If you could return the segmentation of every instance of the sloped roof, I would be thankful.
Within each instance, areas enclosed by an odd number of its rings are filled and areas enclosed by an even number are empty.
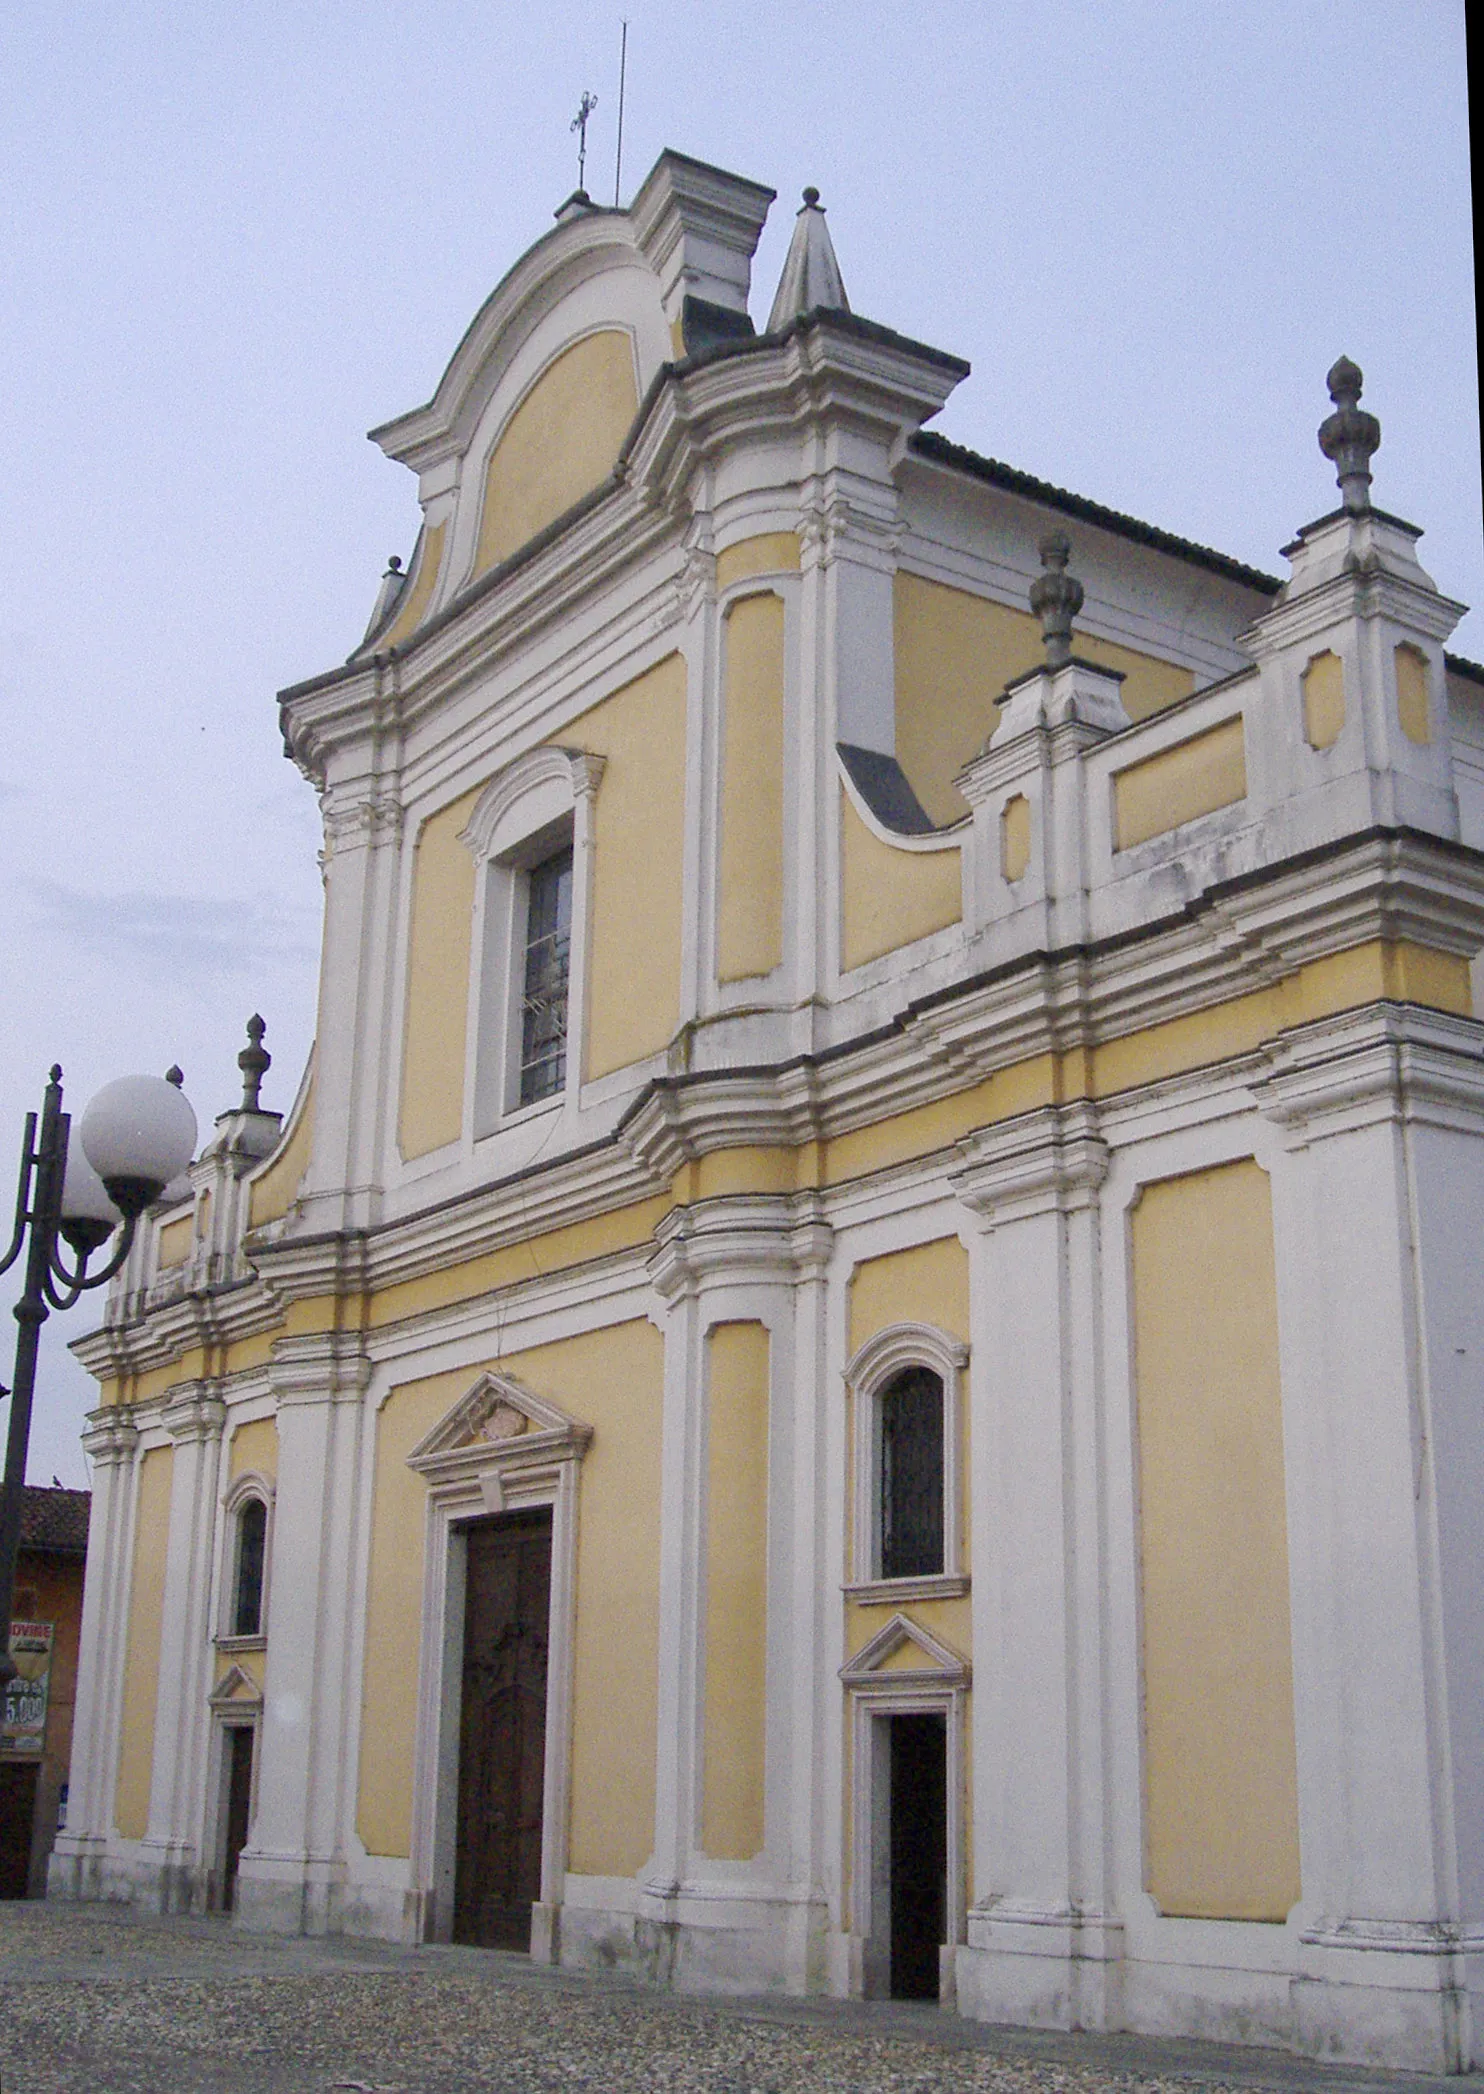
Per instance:
[[[21,1546],[29,1550],[61,1554],[86,1555],[91,1496],[90,1491],[27,1485],[24,1491],[21,1530]]]
[[[1264,595],[1275,595],[1282,585],[1279,579],[1213,549],[1188,540],[1035,477],[1021,470],[981,455],[930,430],[918,430],[909,440],[909,449],[918,456],[1006,490],[1140,544],[1207,569]]]

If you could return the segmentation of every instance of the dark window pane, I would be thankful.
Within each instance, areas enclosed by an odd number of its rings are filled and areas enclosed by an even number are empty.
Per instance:
[[[560,1091],[564,1082],[569,986],[573,857],[569,848],[532,869],[528,877],[526,945],[522,999],[522,1027],[519,1102],[524,1105]]]
[[[240,1636],[261,1634],[261,1609],[264,1569],[267,1508],[260,1499],[251,1499],[243,1507],[238,1519],[237,1571],[233,1633]]]
[[[943,1386],[939,1376],[924,1368],[910,1368],[895,1378],[880,1398],[881,1575],[886,1578],[935,1575],[943,1570],[944,1499],[943,1494]]]

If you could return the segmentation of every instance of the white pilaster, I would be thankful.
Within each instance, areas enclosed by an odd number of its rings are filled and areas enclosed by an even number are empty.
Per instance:
[[[656,1853],[639,1901],[638,1945],[656,1974],[682,1987],[805,1991],[822,1982],[825,1929],[816,1751],[824,1581],[817,1371],[823,1336],[822,1292],[831,1232],[813,1213],[782,1197],[750,1196],[715,1200],[674,1212],[661,1226],[650,1274],[667,1309],[662,1501],[659,1715]],[[716,1324],[760,1322],[770,1338],[764,1844],[752,1861],[717,1860],[701,1850],[704,1767],[707,1488],[706,1339]],[[807,1301],[801,1354],[795,1291],[801,1286]]]
[[[204,1805],[202,1787],[208,1746],[211,1645],[209,1614],[217,1508],[220,1450],[226,1407],[212,1382],[183,1384],[173,1392],[163,1417],[174,1444],[160,1640],[161,1658],[156,1706],[148,1822],[140,1859],[157,1873],[160,1908],[165,1911],[188,1909],[204,1892],[201,1843]]]
[[[370,1368],[355,1336],[332,1332],[277,1341],[269,1371],[277,1402],[279,1452],[256,1816],[239,1866],[237,1923],[248,1930],[317,1933],[337,1931],[349,1808],[346,1786],[351,1762],[349,1672],[352,1647],[353,1565],[358,1511],[362,1409]]]
[[[387,780],[359,776],[331,784],[324,797],[326,897],[316,1055],[313,1145],[301,1200],[316,1229],[363,1228],[378,1219],[382,1144],[396,1115],[391,1090],[400,1025],[387,1022],[393,1006],[392,958],[397,920],[397,871],[403,828],[401,804]]]
[[[58,1834],[48,1868],[48,1896],[84,1899],[101,1896],[103,1867],[112,1833],[136,1495],[138,1432],[127,1407],[113,1406],[91,1413],[82,1445],[91,1462],[91,1502],[87,1574],[84,1586],[66,1825]]]
[[[1477,1743],[1484,1646],[1478,1603],[1484,1553],[1480,1540],[1478,1394],[1484,1322],[1474,1248],[1484,1216],[1484,1089],[1476,1025],[1407,1007],[1378,1006],[1305,1027],[1281,1039],[1257,1098],[1285,1135],[1288,1153],[1274,1179],[1294,1593],[1294,1654],[1304,1906],[1294,2006],[1297,2041],[1321,2054],[1458,2071],[1477,2053],[1478,1977],[1484,1958],[1484,1758]]]
[[[1117,2027],[1121,1926],[1110,1910],[1104,1723],[1104,1577],[1101,1542],[1100,1188],[1108,1162],[1093,1106],[1080,1104],[1028,1114],[965,1142],[951,1182],[982,1225],[970,1256],[973,1329],[971,1551],[975,1577],[974,1882],[966,1948],[958,1957],[958,1994],[962,2010],[981,2018],[1060,2027]]]

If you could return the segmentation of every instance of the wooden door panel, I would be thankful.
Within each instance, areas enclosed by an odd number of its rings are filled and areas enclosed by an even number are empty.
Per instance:
[[[544,1511],[473,1523],[468,1530],[460,1740],[457,1862],[453,1934],[460,1941],[528,1950],[532,1904],[539,1897],[543,1812],[545,1721],[552,1515]]]

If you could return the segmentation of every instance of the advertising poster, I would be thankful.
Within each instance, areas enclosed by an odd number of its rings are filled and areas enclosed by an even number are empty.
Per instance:
[[[53,1636],[52,1622],[12,1621],[9,1647],[17,1673],[5,1690],[3,1719],[0,1723],[0,1754],[8,1758],[41,1759],[44,1745]]]

